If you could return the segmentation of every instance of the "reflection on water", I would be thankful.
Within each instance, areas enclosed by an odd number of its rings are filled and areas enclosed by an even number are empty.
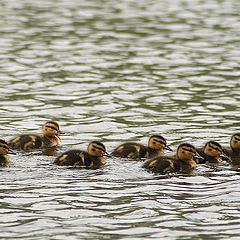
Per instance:
[[[14,135],[24,132],[39,132],[43,122],[52,118],[60,123],[65,133],[59,152],[72,148],[86,149],[89,141],[102,140],[110,153],[121,141],[129,140],[147,143],[149,134],[160,133],[175,147],[185,140],[199,147],[208,140],[216,140],[224,145],[228,144],[231,134],[239,130],[239,65],[240,61],[239,42],[239,22],[240,2],[232,0],[199,0],[126,1],[95,1],[51,0],[35,1],[3,0],[0,4],[0,55],[0,84],[1,88],[0,127],[1,138],[8,140]],[[239,169],[225,164],[216,167],[200,165],[192,175],[157,176],[141,168],[142,163],[112,158],[104,168],[94,171],[72,169],[52,165],[53,157],[21,152],[11,158],[10,168],[0,169],[1,175],[0,232],[2,238],[11,239],[67,239],[157,239],[161,238],[176,239],[236,239],[239,234]]]

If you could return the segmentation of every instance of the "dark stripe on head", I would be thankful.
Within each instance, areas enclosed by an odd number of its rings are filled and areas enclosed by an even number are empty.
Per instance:
[[[160,135],[153,135],[151,136],[150,137],[150,138],[159,143],[161,143],[165,145],[166,145],[166,139]]]
[[[60,128],[58,123],[53,121],[49,121],[45,123],[44,126],[54,129],[57,131],[59,131]],[[54,127],[55,125],[55,129]]]
[[[190,148],[180,147],[184,150],[190,152],[194,153],[197,152],[192,149],[194,148]]]
[[[102,143],[98,141],[92,141],[90,144],[92,145],[97,149],[104,151],[106,151],[105,145]]]
[[[183,143],[179,145],[178,148],[178,149],[181,148],[186,151],[192,152],[195,153],[196,152],[196,148],[192,145],[188,143]]]
[[[0,147],[4,148],[9,149],[8,143],[4,140],[0,139]]]
[[[45,127],[53,129],[57,131],[60,131],[58,129],[54,127],[49,125],[45,125]]]
[[[222,151],[222,147],[218,142],[212,141],[210,141],[206,143],[205,146],[206,148],[207,145],[212,148],[218,151]]]
[[[235,139],[238,141],[240,141],[240,133],[234,133],[236,134],[232,135],[231,140],[234,138]]]
[[[8,143],[4,140],[0,139],[0,144],[4,144],[8,145]]]

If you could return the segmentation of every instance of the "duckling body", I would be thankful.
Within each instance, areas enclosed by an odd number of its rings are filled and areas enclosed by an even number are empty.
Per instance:
[[[58,165],[64,166],[75,166],[84,168],[89,169],[96,169],[106,164],[106,160],[104,157],[106,150],[105,146],[100,142],[96,141],[92,141],[88,146],[88,147],[87,151],[77,150],[70,150],[63,153],[55,159],[54,163]]]
[[[149,148],[141,144],[132,142],[127,142],[129,143],[124,143],[117,147],[111,154],[112,155],[118,157],[128,158],[135,159],[147,158],[149,154],[148,152]]]
[[[156,156],[162,156],[164,153],[165,149],[171,150],[169,146],[167,146],[166,139],[159,135],[154,135],[149,137],[148,146],[144,146],[144,145],[138,143],[130,142],[124,143],[117,147],[111,154],[112,155],[118,157],[127,158],[137,160],[139,160],[143,158],[152,158]]]
[[[5,141],[1,139],[0,140],[0,167],[5,167],[9,165],[9,159],[10,159],[8,155],[7,155],[9,151],[9,147],[6,141]]]
[[[59,134],[60,132],[58,123],[57,123],[53,121],[48,121],[43,125],[42,130],[42,135],[32,134],[26,134],[18,135],[9,141],[9,144],[10,148],[18,150],[27,150],[44,147],[54,147],[58,145],[60,141]]]
[[[210,141],[206,143],[203,148],[197,149],[199,155],[203,157],[203,160],[199,162],[200,164],[203,163],[219,163],[223,161],[224,160],[229,160],[229,158],[224,154],[222,146],[217,142],[213,141]]]
[[[159,173],[163,174],[177,172],[188,173],[192,170],[197,166],[196,159],[202,158],[198,155],[196,148],[190,144],[186,143],[182,143],[184,144],[180,144],[175,155],[169,156],[161,156],[151,159],[147,160],[143,165],[143,168],[145,168],[155,173]]]
[[[232,135],[230,141],[230,148],[224,148],[223,150],[226,155],[230,158],[233,164],[239,164],[240,162],[240,133],[236,133]]]

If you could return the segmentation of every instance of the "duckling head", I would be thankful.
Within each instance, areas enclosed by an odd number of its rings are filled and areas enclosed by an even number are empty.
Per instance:
[[[171,151],[173,150],[167,145],[167,142],[165,138],[160,135],[153,135],[151,136],[150,137],[148,143],[148,147],[152,149],[163,151],[165,149]]]
[[[179,145],[177,149],[177,158],[182,161],[188,162],[189,161],[194,160],[194,161],[203,159],[197,152],[196,148],[192,145],[188,143],[183,143]]]
[[[105,144],[100,143],[102,142],[97,141],[93,141],[89,143],[87,151],[89,154],[89,155],[97,157],[103,157],[106,153],[106,149],[104,145]]]
[[[230,160],[228,156],[223,152],[223,150],[222,146],[218,143],[214,141],[210,141],[206,143],[203,149],[204,154],[208,156],[214,158],[219,160],[217,161],[226,160]]]
[[[231,149],[236,150],[240,150],[240,133],[236,133],[233,135],[232,136],[230,140],[230,145]]]
[[[44,136],[48,138],[58,138],[60,140],[59,136],[60,132],[60,128],[58,123],[54,121],[50,121],[46,122],[43,126],[42,131]]]
[[[9,147],[6,141],[5,141],[1,139],[0,140],[0,155],[7,155],[9,152]]]

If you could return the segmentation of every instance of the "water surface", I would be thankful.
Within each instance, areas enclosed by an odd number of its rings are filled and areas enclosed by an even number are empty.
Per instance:
[[[41,124],[50,119],[59,122],[64,133],[59,152],[73,148],[86,149],[89,141],[101,140],[110,152],[121,142],[129,140],[146,144],[150,134],[158,133],[165,137],[174,150],[180,142],[189,142],[199,147],[209,140],[216,140],[227,146],[231,135],[239,130],[240,70],[239,30],[240,2],[232,0],[175,0],[147,1],[123,0],[117,1],[31,0],[2,0],[0,4],[0,76],[1,96],[0,117],[1,125],[0,132],[1,138],[8,140],[16,134],[26,132],[40,132]],[[2,239],[172,239],[238,239],[240,225],[239,220],[239,171],[224,163],[218,166],[198,166],[192,175],[159,176],[141,169],[142,163],[110,158],[104,168],[92,171],[58,167],[52,164],[54,158],[36,153],[19,153],[11,158],[11,167],[1,169],[0,235]]]

